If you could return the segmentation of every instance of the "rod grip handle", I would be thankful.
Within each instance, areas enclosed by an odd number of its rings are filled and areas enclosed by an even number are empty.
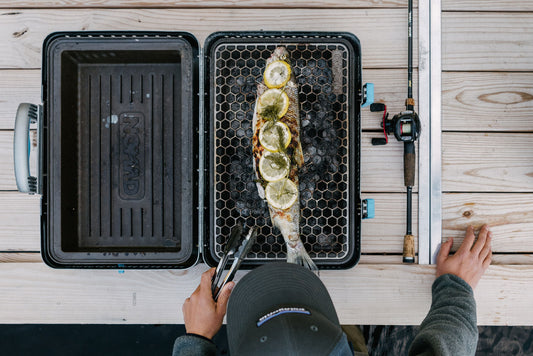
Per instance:
[[[405,235],[404,237],[403,250],[403,263],[414,263],[415,259],[414,242],[414,236],[412,235]]]
[[[404,145],[404,183],[406,187],[408,186],[413,187],[415,184],[416,159],[414,142],[405,142]]]

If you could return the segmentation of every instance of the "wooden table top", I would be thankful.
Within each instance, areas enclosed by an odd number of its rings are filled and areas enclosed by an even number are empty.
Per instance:
[[[188,270],[117,271],[113,270],[55,270],[45,266],[40,257],[39,196],[28,196],[16,191],[13,169],[13,126],[17,105],[22,102],[41,103],[41,50],[43,39],[53,31],[110,30],[141,30],[186,31],[193,33],[201,44],[211,32],[226,30],[346,31],[357,34],[362,44],[363,81],[375,83],[375,101],[386,102],[390,113],[402,111],[405,98],[407,51],[406,26],[407,0],[366,1],[362,0],[292,0],[290,4],[277,0],[224,1],[220,0],[157,0],[131,3],[125,0],[63,0],[17,1],[0,0],[0,153],[0,323],[182,323],[181,305],[195,288],[206,265],[199,265]],[[479,227],[486,222],[492,225],[494,261],[476,290],[479,325],[533,325],[533,308],[528,296],[533,292],[533,96],[533,5],[530,1],[476,1],[442,0],[442,224],[444,237],[453,236],[458,247],[468,224]],[[403,184],[402,145],[394,140],[382,147],[371,147],[370,139],[379,135],[381,115],[362,109],[361,187],[363,198],[374,198],[376,203],[375,219],[364,221],[362,227],[362,255],[359,265],[348,271],[321,271],[321,277],[331,294],[342,324],[420,324],[430,306],[434,266],[401,265],[401,257],[405,219],[405,197]],[[417,222],[417,190],[415,186],[414,203],[414,228]],[[415,44],[414,64],[419,60]],[[414,83],[416,100],[417,76],[415,71]]]

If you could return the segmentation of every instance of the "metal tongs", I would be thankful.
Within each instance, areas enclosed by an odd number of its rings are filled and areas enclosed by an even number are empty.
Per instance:
[[[241,263],[248,253],[255,240],[257,234],[255,226],[250,229],[244,239],[242,239],[242,226],[238,225],[232,229],[230,236],[224,250],[224,254],[219,263],[212,281],[212,285],[211,287],[214,300],[217,301],[221,291],[228,282],[232,281]],[[233,257],[233,261],[225,277],[222,279],[223,272],[232,257]]]

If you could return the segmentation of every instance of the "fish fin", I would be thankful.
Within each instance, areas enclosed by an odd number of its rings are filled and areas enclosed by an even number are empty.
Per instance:
[[[307,268],[316,273],[318,273],[318,268],[309,255],[305,249],[302,242],[300,240],[296,247],[292,247],[287,244],[287,262],[296,264]]]

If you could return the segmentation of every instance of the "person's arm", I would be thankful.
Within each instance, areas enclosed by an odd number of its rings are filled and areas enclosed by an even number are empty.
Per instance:
[[[451,238],[441,246],[437,259],[436,279],[432,287],[432,304],[430,310],[421,325],[420,329],[409,350],[409,355],[474,355],[476,350],[478,335],[476,312],[476,305],[473,294],[473,290],[490,264],[492,255],[491,246],[492,235],[487,225],[483,225],[477,241],[474,245],[475,238],[473,228],[468,227],[464,241],[453,256],[449,256],[453,242]]]
[[[226,284],[219,297],[217,302],[214,301],[211,290],[211,281],[216,269],[213,268],[203,273],[200,284],[191,296],[186,299],[182,307],[187,334],[177,338],[174,344],[173,352],[173,356],[216,355],[216,346],[211,340],[221,327],[223,322],[229,297],[234,286],[234,281]]]

